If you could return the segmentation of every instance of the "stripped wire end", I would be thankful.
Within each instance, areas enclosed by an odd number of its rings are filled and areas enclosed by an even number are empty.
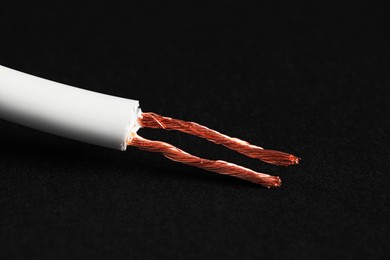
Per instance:
[[[164,116],[149,112],[150,113],[142,113],[138,119],[138,123],[142,127],[169,130],[175,130],[196,136],[224,146],[232,150],[236,151],[249,157],[259,159],[265,162],[277,165],[287,166],[299,163],[300,158],[290,154],[273,150],[264,149],[237,138],[233,138],[193,122],[189,122]],[[269,188],[281,187],[281,180],[279,177],[257,172],[247,168],[228,162],[220,160],[209,160],[192,155],[170,144],[164,142],[148,140],[132,132],[132,137],[128,142],[128,146],[133,146],[145,151],[162,153],[165,157],[171,160],[221,174],[237,177],[263,186]]]
[[[133,146],[145,151],[161,153],[170,160],[196,167],[209,171],[225,175],[229,175],[261,185],[267,188],[276,188],[281,186],[281,179],[277,176],[273,176],[266,174],[257,172],[252,170],[235,164],[220,160],[210,160],[198,157],[190,154],[170,144],[160,141],[149,140],[138,135],[134,134],[132,138],[128,143],[129,146]]]
[[[147,113],[142,113],[141,117],[138,119],[138,123],[143,127],[149,128],[169,130],[174,130],[193,135],[224,146],[230,149],[238,152],[248,157],[258,159],[271,164],[282,166],[288,166],[298,164],[300,159],[294,155],[278,151],[265,149],[261,147],[253,145],[247,142],[237,138],[231,137],[194,122],[190,122],[163,116],[149,112]]]

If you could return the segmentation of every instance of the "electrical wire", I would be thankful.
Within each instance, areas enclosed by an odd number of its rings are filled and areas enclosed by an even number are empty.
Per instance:
[[[162,153],[164,156],[173,161],[178,162],[203,169],[209,171],[242,179],[261,185],[268,188],[275,188],[281,186],[281,179],[277,176],[273,176],[266,174],[257,172],[252,170],[235,164],[220,160],[210,160],[198,157],[190,154],[172,145],[165,142],[149,140],[138,135],[135,135],[127,145],[133,146],[145,151],[152,152]]]
[[[149,128],[179,131],[199,137],[224,146],[230,149],[252,158],[258,159],[271,164],[286,166],[298,164],[301,159],[291,154],[262,148],[237,138],[233,138],[202,125],[159,115],[153,112],[143,113],[139,106],[139,101],[107,95],[74,87],[44,79],[4,67],[0,65],[0,118],[15,123],[49,133],[80,141],[113,149],[125,151],[128,145],[147,151],[160,153],[171,160],[221,174],[237,177],[269,188],[281,186],[281,181],[279,177],[257,172],[247,168],[225,161],[204,159],[190,154],[168,143],[149,140],[138,135],[137,131],[141,128]]]
[[[139,116],[138,121],[140,127],[169,130],[175,130],[196,136],[224,146],[252,158],[256,158],[268,163],[286,166],[298,164],[300,159],[294,155],[272,150],[263,149],[262,147],[256,146],[240,139],[231,137],[194,122],[189,122],[162,116],[152,112],[144,112]],[[162,154],[169,159],[178,162],[221,174],[237,177],[263,186],[269,188],[281,187],[281,179],[277,176],[273,176],[251,170],[242,166],[220,160],[209,160],[192,155],[170,144],[164,142],[148,140],[136,134],[134,134],[128,144],[129,146],[133,146],[149,152],[157,152]]]
[[[300,159],[294,155],[278,151],[265,149],[261,147],[253,145],[240,139],[231,137],[194,122],[189,122],[159,115],[155,113],[147,113],[143,112],[137,122],[143,127],[168,130],[175,130],[196,136],[224,146],[230,149],[238,152],[251,158],[255,158],[271,164],[286,166],[298,164]]]

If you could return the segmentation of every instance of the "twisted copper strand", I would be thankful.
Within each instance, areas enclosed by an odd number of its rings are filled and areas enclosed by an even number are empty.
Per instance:
[[[261,147],[253,145],[247,142],[237,138],[230,137],[201,125],[194,122],[189,122],[159,115],[155,113],[147,112],[149,113],[142,113],[142,117],[138,119],[139,124],[143,127],[160,129],[171,130],[175,130],[206,139],[217,144],[220,144],[232,150],[236,151],[249,157],[259,159],[265,162],[272,164],[284,166],[298,164],[300,159],[294,155],[278,151],[265,149]]]
[[[250,169],[220,160],[210,160],[201,158],[190,154],[170,144],[159,141],[154,141],[146,139],[135,134],[132,139],[128,143],[128,145],[133,146],[145,151],[162,153],[166,157],[171,160],[203,169],[221,174],[228,175],[243,179],[264,186],[268,188],[281,186],[281,180],[278,176],[273,176],[257,172]]]

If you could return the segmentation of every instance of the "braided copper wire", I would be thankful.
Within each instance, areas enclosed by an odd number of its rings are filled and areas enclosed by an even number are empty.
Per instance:
[[[210,160],[201,158],[190,154],[170,144],[164,142],[148,140],[135,134],[134,133],[132,139],[128,143],[128,145],[133,146],[145,151],[162,153],[166,157],[171,160],[203,169],[221,174],[233,176],[239,178],[258,184],[262,185],[268,188],[281,186],[281,179],[277,176],[273,176],[257,172],[250,169],[220,160]]]
[[[142,113],[142,116],[138,120],[139,124],[143,127],[170,130],[175,130],[189,134],[206,139],[217,144],[220,144],[232,150],[236,151],[249,157],[259,159],[265,162],[272,164],[284,166],[298,164],[300,159],[294,155],[278,151],[264,149],[261,147],[253,145],[245,141],[225,135],[216,131],[196,123],[166,117],[150,112],[148,113]]]

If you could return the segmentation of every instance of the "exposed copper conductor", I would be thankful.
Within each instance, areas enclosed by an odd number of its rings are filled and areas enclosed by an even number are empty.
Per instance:
[[[193,122],[189,122],[164,116],[148,112],[150,113],[143,113],[137,122],[143,127],[170,130],[175,130],[196,136],[224,146],[232,150],[236,151],[249,157],[259,159],[265,162],[272,164],[284,166],[294,165],[299,163],[300,158],[290,154],[278,151],[264,149],[261,147],[253,145],[245,141],[225,135],[209,128]]]
[[[134,134],[132,138],[128,143],[128,145],[133,146],[145,151],[162,153],[166,157],[171,160],[203,169],[221,174],[233,176],[258,184],[262,185],[268,188],[281,186],[281,180],[279,177],[257,172],[250,169],[220,160],[210,160],[201,158],[190,154],[170,144],[163,142],[149,140]]]

